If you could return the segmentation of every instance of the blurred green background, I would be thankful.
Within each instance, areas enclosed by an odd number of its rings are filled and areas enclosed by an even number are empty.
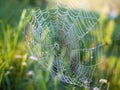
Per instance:
[[[49,2],[45,0],[0,0],[0,90],[20,90],[18,89],[27,90],[84,90],[84,88],[77,87],[63,83],[58,81],[56,77],[53,81],[53,79],[51,79],[50,73],[41,69],[40,65],[31,58],[28,58],[29,56],[28,52],[24,43],[25,43],[22,33],[26,24],[24,21],[25,14],[27,10],[31,10],[33,8],[39,7],[43,10],[49,3]],[[108,80],[108,85],[107,83],[108,90],[119,90],[120,88],[120,13],[119,15],[120,9],[120,1],[118,0],[113,1],[115,2],[113,3],[111,2],[111,4],[104,8],[103,7],[99,8],[100,7],[96,8],[100,11],[99,9],[107,10],[103,12],[105,12],[108,14],[101,16],[101,22],[103,27],[104,37],[104,45],[103,52],[104,50],[103,56],[104,62],[98,66],[94,74],[94,80],[99,82],[99,79],[103,78],[107,80]],[[104,0],[101,0],[102,3],[104,3]],[[109,3],[110,1],[108,0],[109,1],[105,3]]]

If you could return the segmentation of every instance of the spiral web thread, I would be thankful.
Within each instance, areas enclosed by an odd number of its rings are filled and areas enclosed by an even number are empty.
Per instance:
[[[98,64],[101,63],[102,43],[102,35],[101,28],[99,24],[99,15],[93,11],[88,10],[84,8],[82,9],[74,9],[64,5],[62,5],[59,1],[54,8],[48,8],[48,7],[44,10],[39,9],[34,13],[30,22],[27,29],[26,28],[25,33],[27,45],[30,51],[33,56],[37,57],[38,61],[43,68],[48,70],[50,71],[52,76],[56,76],[62,81],[66,83],[81,86],[79,87],[84,86],[91,87],[92,77],[95,69]],[[71,6],[72,4],[72,0],[68,0],[71,1]]]

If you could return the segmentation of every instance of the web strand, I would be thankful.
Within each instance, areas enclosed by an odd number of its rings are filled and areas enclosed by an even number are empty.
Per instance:
[[[94,12],[86,9],[72,9],[68,7],[62,7],[58,2],[55,8],[50,9],[48,8],[44,10],[38,10],[34,13],[29,25],[29,30],[27,30],[27,34],[26,41],[28,47],[33,56],[37,56],[39,64],[51,72],[51,75],[56,76],[62,81],[66,83],[72,84],[80,86],[86,86],[86,84],[89,88],[89,85],[92,81],[93,74],[96,67],[100,62],[100,60],[102,49],[102,41],[99,35],[98,30],[101,32],[101,30],[99,26],[99,19],[98,15]],[[72,1],[70,4],[71,4],[72,7]],[[52,62],[50,65],[48,64]]]

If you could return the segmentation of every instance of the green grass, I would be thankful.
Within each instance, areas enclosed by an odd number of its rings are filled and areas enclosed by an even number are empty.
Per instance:
[[[0,90],[21,90],[19,89],[28,90],[77,90],[85,90],[82,88],[80,88],[76,86],[70,85],[60,82],[57,78],[53,79],[52,78],[49,72],[42,70],[40,64],[39,64],[33,60],[29,59],[29,54],[24,43],[25,43],[22,33],[27,22],[24,21],[24,17],[27,9],[24,9],[25,6],[21,3],[14,0],[10,0],[10,1],[7,0],[3,1],[1,0],[0,3]],[[120,58],[119,54],[120,54],[120,42],[119,38],[120,38],[119,30],[120,20],[120,16],[116,19],[111,21],[110,19],[104,19],[102,25],[103,23],[104,28],[103,28],[105,35],[105,39],[104,44],[105,42],[104,52],[104,56],[105,56],[103,64],[98,66],[98,67],[95,72],[94,79],[96,82],[100,80],[99,79],[103,78],[107,79],[109,84],[107,87],[109,87],[109,90],[119,90],[120,88],[120,75],[119,71],[120,67],[120,61],[119,63]],[[31,70],[33,73],[33,75],[28,74]],[[113,32],[109,32],[110,29],[113,29]]]

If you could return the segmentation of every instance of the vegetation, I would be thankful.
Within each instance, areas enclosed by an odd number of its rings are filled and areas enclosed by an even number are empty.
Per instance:
[[[60,82],[59,82],[57,78],[53,79],[51,79],[50,73],[41,69],[41,67],[33,58],[29,58],[29,53],[28,53],[25,45],[25,41],[22,35],[22,33],[26,24],[26,22],[24,22],[24,19],[26,12],[27,9],[24,8],[31,8],[40,5],[41,9],[45,7],[47,3],[45,0],[41,0],[40,2],[36,4],[37,0],[21,0],[23,1],[17,0],[0,0],[0,90],[20,90],[18,89],[27,90],[77,90],[83,90],[83,88],[77,87]],[[108,82],[107,86],[108,90],[119,90],[120,88],[120,71],[119,73],[120,65],[120,35],[119,30],[120,26],[120,17],[119,15],[116,19],[112,19],[107,16],[105,18],[105,16],[101,18],[101,22],[103,26],[104,36],[104,54],[103,56],[104,62],[98,66],[94,74],[94,80],[97,81],[102,78],[105,78]],[[94,84],[98,85],[97,83]]]

